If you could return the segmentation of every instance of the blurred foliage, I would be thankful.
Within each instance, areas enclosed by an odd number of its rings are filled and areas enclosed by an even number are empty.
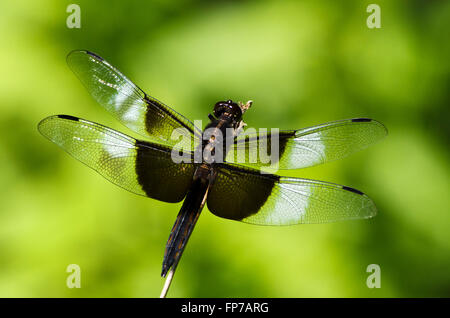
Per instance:
[[[220,99],[255,100],[245,120],[252,127],[300,128],[335,120],[354,117],[372,117],[384,123],[389,129],[389,136],[379,144],[342,161],[296,171],[285,171],[285,175],[312,178],[348,185],[368,193],[378,205],[379,215],[373,220],[285,227],[259,227],[221,219],[204,210],[180,263],[169,297],[385,297],[450,296],[450,182],[449,163],[450,1],[377,1],[381,8],[382,29],[369,29],[366,25],[368,1],[142,1],[77,1],[81,8],[81,29],[68,29],[66,8],[70,1],[47,0],[36,2],[20,1],[0,2],[0,186],[0,297],[156,297],[163,284],[160,273],[164,247],[180,204],[168,204],[136,196],[110,184],[39,135],[36,126],[40,119],[53,114],[71,114],[107,125],[133,135],[98,106],[65,64],[65,56],[73,49],[88,49],[104,57],[151,95],[165,102],[187,117],[206,120],[213,104]],[[66,288],[66,267],[73,263],[81,265],[81,289]],[[381,266],[381,289],[368,289],[366,267],[373,263]]]

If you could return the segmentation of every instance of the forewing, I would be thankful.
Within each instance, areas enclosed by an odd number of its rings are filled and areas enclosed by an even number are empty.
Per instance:
[[[262,174],[257,170],[241,167],[236,165],[222,164],[219,168],[215,181],[210,190],[207,201],[209,210],[214,214],[220,217],[261,225],[286,225],[310,223],[324,223],[345,220],[370,218],[376,215],[376,208],[372,200],[366,195],[359,191],[352,188],[330,183],[305,179],[281,177],[270,174]]]
[[[70,53],[67,57],[67,63],[97,102],[105,108],[127,127],[136,132],[152,140],[166,145],[182,147],[189,150],[194,146],[194,135],[200,136],[201,131],[192,124],[189,120],[166,105],[145,93],[136,85],[105,60],[92,52],[77,50]],[[177,129],[177,139],[172,139],[172,132]]]
[[[172,160],[170,148],[156,144],[140,141],[99,124],[71,116],[63,115],[47,117],[39,123],[38,128],[43,135],[62,148],[72,156],[93,169],[113,183],[131,192],[167,202],[178,202],[183,199],[191,183],[195,165],[188,163],[176,163]]]
[[[298,169],[316,165],[340,159],[370,146],[386,136],[387,132],[385,126],[376,120],[365,118],[356,118],[333,122],[299,130],[281,131],[277,134],[267,132],[259,133],[255,132],[248,134],[244,133],[236,138],[233,146],[227,155],[226,160],[228,162],[243,164],[255,168]]]

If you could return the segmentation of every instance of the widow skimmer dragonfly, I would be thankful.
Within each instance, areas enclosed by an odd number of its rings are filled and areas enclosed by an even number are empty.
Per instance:
[[[246,160],[243,165],[232,163],[234,158],[227,155],[229,149],[223,144],[214,143],[212,137],[204,138],[203,131],[189,120],[166,105],[148,95],[104,59],[92,52],[77,50],[70,53],[67,57],[68,64],[96,101],[104,107],[128,128],[147,138],[149,141],[138,140],[97,123],[67,115],[50,116],[39,122],[38,129],[43,135],[66,151],[72,156],[98,172],[109,181],[131,192],[169,203],[184,201],[168,239],[163,260],[162,277],[166,276],[169,270],[173,273],[205,203],[210,211],[219,217],[262,225],[285,225],[307,223],[318,223],[374,217],[377,211],[374,202],[361,191],[345,186],[314,180],[286,177],[260,171],[267,165],[260,160],[252,161]],[[278,135],[279,153],[277,165],[281,169],[298,169],[340,159],[365,148],[379,140],[387,134],[387,129],[379,122],[365,117],[332,122],[304,129],[280,131]],[[242,116],[251,104],[234,103],[230,100],[216,103],[207,127],[226,135],[230,128],[234,134],[232,146],[245,151],[246,159],[260,148],[270,146],[269,134],[238,134],[243,123]],[[172,159],[171,152],[181,145],[171,138],[173,130],[180,128],[187,139],[200,140],[200,150],[222,148],[226,160],[208,162],[204,160],[176,163]],[[183,156],[191,159],[194,155],[194,148],[183,151]]]

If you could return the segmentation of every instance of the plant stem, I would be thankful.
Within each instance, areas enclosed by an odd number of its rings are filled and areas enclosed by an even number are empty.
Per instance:
[[[169,272],[166,278],[165,283],[161,292],[160,297],[161,298],[165,298],[167,294],[168,290],[170,286],[174,275],[175,269],[175,267],[172,267]]]

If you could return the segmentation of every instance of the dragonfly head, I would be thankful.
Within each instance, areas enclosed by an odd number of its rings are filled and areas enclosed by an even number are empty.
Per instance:
[[[243,115],[251,106],[253,102],[254,101],[248,100],[245,104],[241,102],[236,103],[231,100],[226,100],[228,101],[220,101],[215,104],[214,109],[214,115],[218,118],[223,114],[227,114],[225,115],[230,116],[235,120],[233,121],[237,122],[241,121]]]
[[[215,104],[214,109],[214,115],[218,118],[219,118],[223,115],[227,115],[225,116],[230,117],[234,120],[232,121],[238,122],[240,121],[242,117],[242,112],[243,114],[241,107],[236,103],[231,100],[227,100],[229,101],[220,101]]]

